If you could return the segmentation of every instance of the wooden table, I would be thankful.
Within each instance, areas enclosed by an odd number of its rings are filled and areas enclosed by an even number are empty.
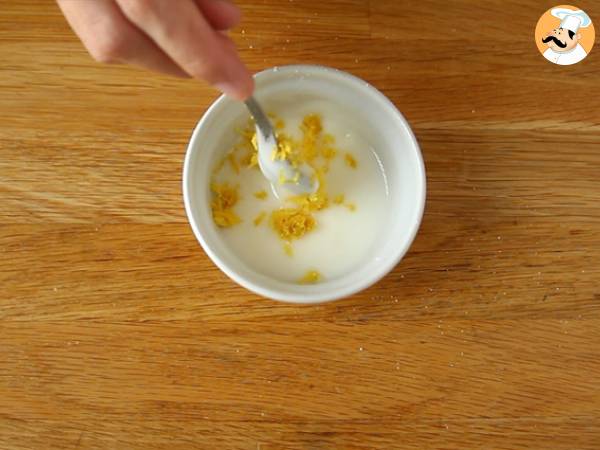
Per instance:
[[[559,67],[545,61],[534,46],[533,31],[538,17],[555,2],[504,0],[469,1],[251,0],[243,2],[245,21],[233,35],[252,70],[290,63],[319,63],[350,71],[374,84],[393,100],[409,120],[421,144],[428,171],[428,205],[422,228],[410,253],[385,280],[354,298],[320,306],[292,306],[261,299],[234,284],[213,265],[195,240],[184,215],[180,185],[183,154],[192,127],[217,94],[202,83],[170,79],[125,67],[97,65],[88,57],[50,0],[9,0],[0,8],[0,449],[96,448],[317,449],[599,449],[600,441],[600,47],[577,66]],[[600,23],[600,4],[594,0],[576,3]]]

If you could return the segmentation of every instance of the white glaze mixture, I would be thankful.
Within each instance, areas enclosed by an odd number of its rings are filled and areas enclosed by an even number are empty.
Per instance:
[[[293,256],[288,255],[284,250],[284,242],[271,226],[269,220],[270,212],[278,208],[294,206],[276,198],[269,183],[258,169],[241,168],[239,175],[227,164],[223,168],[217,180],[239,185],[239,199],[234,211],[243,221],[231,227],[218,229],[226,243],[253,270],[283,281],[296,282],[310,270],[317,270],[325,280],[342,275],[365,263],[388,216],[394,212],[389,210],[385,173],[374,149],[369,144],[353,127],[343,119],[344,112],[323,102],[315,101],[274,109],[275,113],[285,122],[285,133],[297,139],[301,136],[299,126],[304,116],[316,113],[322,117],[323,131],[334,136],[338,155],[331,161],[329,171],[326,175],[326,183],[330,206],[323,210],[312,213],[317,223],[315,229],[302,237],[291,241]],[[344,194],[344,203],[355,205],[354,212],[348,206],[335,204],[331,201],[340,194]],[[350,167],[343,158],[347,151],[357,162],[356,168]],[[268,215],[258,227],[253,221],[262,210]],[[257,199],[253,194],[264,189],[269,194],[266,200]]]

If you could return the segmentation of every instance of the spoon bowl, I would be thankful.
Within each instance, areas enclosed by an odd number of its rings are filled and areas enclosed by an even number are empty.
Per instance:
[[[310,167],[306,163],[299,167],[294,167],[289,161],[278,159],[274,157],[278,147],[276,135],[273,127],[270,121],[260,105],[254,97],[249,97],[245,103],[255,122],[256,126],[259,166],[263,174],[271,183],[275,187],[273,191],[279,191],[279,186],[297,195],[306,194],[311,194],[317,191],[319,184]]]

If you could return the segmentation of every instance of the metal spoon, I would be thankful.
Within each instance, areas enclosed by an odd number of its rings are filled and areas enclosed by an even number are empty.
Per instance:
[[[287,160],[274,160],[272,156],[274,151],[277,150],[277,142],[273,126],[268,118],[254,97],[249,97],[245,102],[247,107],[255,121],[257,134],[258,154],[258,158],[259,166],[264,176],[276,187],[280,186],[296,194],[310,194],[316,192],[319,185],[317,179],[311,176],[311,169],[306,164],[298,168],[294,168]],[[282,178],[287,181],[281,184]]]

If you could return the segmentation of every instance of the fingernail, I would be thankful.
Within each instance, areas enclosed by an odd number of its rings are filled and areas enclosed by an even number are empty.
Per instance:
[[[225,82],[216,83],[214,86],[224,94],[233,98],[240,100],[244,100],[244,95],[240,91],[236,85],[230,82],[225,81]]]
[[[217,83],[215,83],[215,87],[225,94],[238,100],[244,100],[248,98],[252,93],[254,89],[254,81],[252,77],[248,75],[247,77],[238,78],[233,81],[224,81]]]

